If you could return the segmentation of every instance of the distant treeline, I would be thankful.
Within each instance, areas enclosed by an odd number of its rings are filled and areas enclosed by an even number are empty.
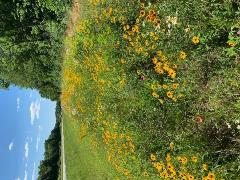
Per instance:
[[[0,3],[0,88],[7,89],[11,83],[21,87],[38,89],[42,96],[55,100],[59,97],[60,91],[60,75],[62,59],[61,56],[63,45],[63,37],[66,25],[66,14],[67,10],[71,5],[71,0],[42,0],[38,1],[34,0],[1,0]]]
[[[57,102],[56,109],[56,113],[55,111],[56,117],[56,123],[54,128],[51,132],[51,133],[49,137],[45,142],[45,146],[44,161],[43,159],[40,163],[39,169],[39,173],[38,180],[57,180],[59,175],[61,164],[61,126],[60,128],[61,120],[61,106],[60,102]]]

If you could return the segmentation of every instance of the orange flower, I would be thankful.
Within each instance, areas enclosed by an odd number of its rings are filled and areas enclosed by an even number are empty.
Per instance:
[[[169,91],[167,93],[167,97],[169,98],[173,98],[173,92]]]
[[[214,180],[215,178],[215,177],[214,173],[209,172],[207,177],[211,180]]]
[[[236,46],[236,42],[230,41],[229,40],[228,45],[232,47]]]
[[[145,11],[144,10],[140,10],[140,17],[144,17],[145,15]]]

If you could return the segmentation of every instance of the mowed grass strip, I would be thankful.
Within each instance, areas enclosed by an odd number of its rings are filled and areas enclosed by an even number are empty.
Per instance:
[[[97,180],[106,179],[114,179],[115,175],[113,170],[109,163],[106,160],[106,155],[103,149],[95,147],[92,143],[92,137],[90,133],[83,137],[81,137],[81,129],[78,123],[74,120],[70,118],[66,115],[63,116],[64,122],[63,120],[64,126],[65,149],[66,155],[66,166],[67,176],[68,180],[92,180],[99,179]]]

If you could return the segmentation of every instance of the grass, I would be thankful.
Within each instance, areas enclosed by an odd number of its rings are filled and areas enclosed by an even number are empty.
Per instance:
[[[86,0],[80,2],[80,19],[76,25],[74,36],[66,38],[66,45],[69,49],[63,68],[61,101],[65,116],[64,121],[67,158],[67,172],[70,179],[90,179],[94,177],[110,179],[114,178],[161,179],[167,178],[174,179],[237,179],[238,175],[239,154],[238,150],[239,144],[239,77],[238,73],[239,65],[239,39],[240,27],[236,15],[239,11],[235,8],[239,3],[233,4],[229,1],[218,2],[202,1],[160,1],[142,4],[137,1],[126,1],[104,0]]]
[[[116,176],[113,169],[110,165],[106,160],[105,154],[102,148],[99,148],[96,152],[96,148],[92,141],[92,137],[91,134],[87,134],[82,137],[81,132],[82,130],[78,123],[72,119],[64,115],[64,129],[65,145],[66,157],[66,161],[67,169],[66,167],[67,174],[67,178],[70,179],[112,179]]]

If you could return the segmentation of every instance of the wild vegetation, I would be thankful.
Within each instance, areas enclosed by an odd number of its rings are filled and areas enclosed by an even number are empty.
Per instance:
[[[177,1],[160,1],[88,0],[84,0],[80,2],[80,19],[76,27],[76,35],[72,38],[67,38],[65,43],[69,48],[69,53],[64,62],[61,99],[64,113],[64,118],[66,141],[71,143],[66,143],[67,159],[67,170],[69,179],[90,179],[94,176],[104,179],[110,178],[175,179],[239,179],[239,128],[239,81],[240,23],[238,18],[240,11],[240,3],[236,1],[225,0],[219,1],[215,0],[199,1],[195,0]],[[90,160],[83,167],[80,162]],[[101,163],[107,168],[99,167]],[[91,162],[96,157],[96,163]]]
[[[66,141],[66,162],[68,179],[126,179],[130,178],[141,179],[201,179],[205,180],[222,179],[239,180],[240,116],[239,74],[240,64],[240,2],[236,0],[139,0],[80,0],[80,18],[74,28],[75,34],[62,39],[66,28],[65,13],[71,4],[70,0],[16,1],[1,0],[0,8],[0,87],[6,89],[12,84],[22,87],[37,88],[43,96],[56,101],[60,96],[63,113]],[[45,157],[40,166],[39,179],[56,179],[59,171],[59,141],[60,137],[59,120],[45,146]],[[64,44],[67,54],[62,54]],[[60,110],[60,103],[56,108]],[[62,66],[62,57],[65,58]]]

